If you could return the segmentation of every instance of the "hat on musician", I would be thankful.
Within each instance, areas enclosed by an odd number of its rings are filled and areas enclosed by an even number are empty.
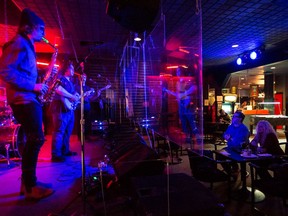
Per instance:
[[[19,26],[21,26],[19,27],[27,25],[31,27],[32,27],[36,25],[45,25],[43,20],[32,11],[30,9],[26,8],[22,10],[21,15]]]

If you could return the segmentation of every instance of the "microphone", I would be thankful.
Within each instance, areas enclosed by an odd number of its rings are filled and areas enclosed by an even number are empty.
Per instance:
[[[53,45],[48,41],[50,40],[45,39],[47,38],[42,37],[42,41],[43,41],[47,44],[51,46],[55,51],[58,51],[58,49]]]

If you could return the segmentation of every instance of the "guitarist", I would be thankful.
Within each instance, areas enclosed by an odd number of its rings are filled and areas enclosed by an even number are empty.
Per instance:
[[[79,95],[76,91],[74,85],[71,80],[74,74],[74,67],[71,61],[66,61],[60,71],[64,75],[60,76],[61,84],[56,90],[56,93],[54,99],[51,104],[50,108],[52,115],[53,124],[52,141],[52,161],[57,162],[65,162],[65,156],[72,156],[78,153],[70,151],[70,147],[69,140],[73,130],[74,124],[74,111],[68,108],[65,103],[79,100]]]
[[[192,77],[189,79],[184,79],[183,72],[182,70],[179,66],[176,71],[176,76],[178,77],[178,81],[176,87],[176,91],[172,91],[165,88],[162,90],[175,97],[176,97],[177,100],[179,104],[179,117],[181,122],[182,130],[185,133],[186,137],[186,142],[191,144],[192,140],[192,134],[197,140],[199,137],[199,132],[196,124],[195,111],[195,106],[193,102],[193,97],[195,97],[197,90],[197,86],[194,79]]]

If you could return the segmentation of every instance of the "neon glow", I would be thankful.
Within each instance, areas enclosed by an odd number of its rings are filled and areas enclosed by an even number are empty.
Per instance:
[[[175,69],[179,67],[188,68],[188,66],[186,65],[175,65],[171,66],[167,66],[166,69]]]
[[[189,51],[182,48],[179,48],[179,51],[182,52],[189,54],[190,52]]]
[[[37,62],[37,65],[41,65],[48,66],[49,64],[50,63],[41,62]],[[53,65],[56,67],[59,67],[59,65],[57,64]]]

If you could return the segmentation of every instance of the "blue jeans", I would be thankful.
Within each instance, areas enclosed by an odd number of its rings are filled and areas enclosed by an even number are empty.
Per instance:
[[[41,148],[44,143],[44,134],[42,130],[42,109],[41,105],[35,102],[28,103],[30,104],[11,105],[12,111],[13,109],[13,114],[18,123],[20,123],[26,137],[26,142],[23,150],[22,157],[22,180],[26,188],[30,188],[36,185],[37,180],[36,173],[36,169],[38,157]]]
[[[53,125],[54,129],[52,135],[52,156],[56,157],[60,157],[63,155],[67,154],[70,150],[70,142],[69,144],[70,137],[72,133],[74,125],[74,111],[66,111],[68,112],[53,113]]]
[[[182,129],[185,134],[190,136],[193,134],[198,134],[198,130],[196,125],[195,116],[194,110],[189,106],[190,98],[189,101],[183,100],[180,101],[179,108],[179,117],[181,121]]]

